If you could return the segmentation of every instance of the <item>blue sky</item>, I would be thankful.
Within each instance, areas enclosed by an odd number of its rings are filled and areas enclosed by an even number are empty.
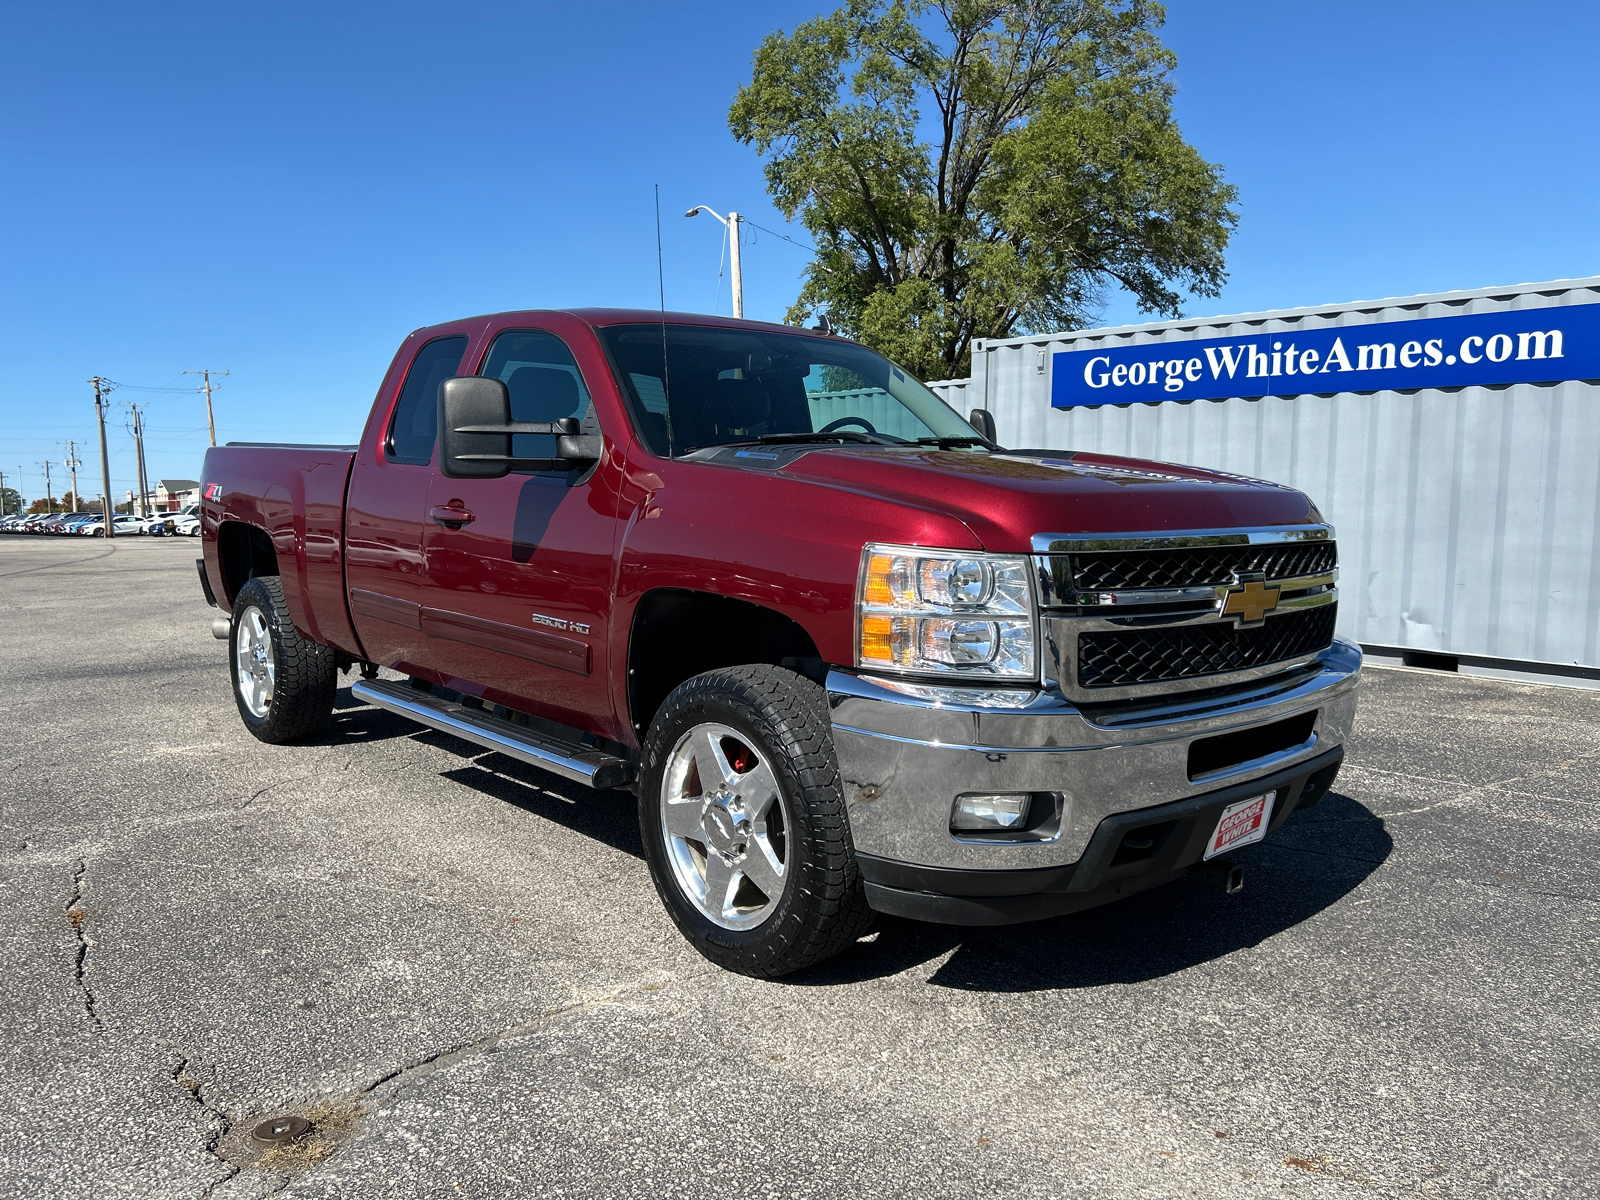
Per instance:
[[[737,209],[772,231],[786,228],[766,200],[758,158],[727,134],[725,111],[762,35],[823,11],[824,5],[773,0],[763,4],[43,5],[10,5],[0,55],[0,335],[15,372],[0,386],[0,471],[30,499],[44,492],[39,460],[65,457],[58,440],[78,439],[85,494],[99,491],[90,375],[120,381],[110,439],[114,491],[130,488],[135,470],[121,402],[146,408],[151,476],[197,477],[206,437],[202,399],[192,389],[186,368],[231,369],[216,399],[219,440],[353,440],[397,342],[413,328],[462,315],[523,307],[657,303],[652,184],[661,184],[667,301],[675,308],[728,311],[718,225],[680,215],[694,203]],[[1225,293],[1185,306],[1200,315],[1600,274],[1598,116],[1592,95],[1600,5],[1443,3],[1303,5],[1187,0],[1172,5],[1165,37],[1179,56],[1177,114],[1186,136],[1242,190]],[[746,315],[778,320],[796,290],[805,252],[756,229],[745,249]],[[1111,298],[1106,323],[1142,319],[1125,298]]]

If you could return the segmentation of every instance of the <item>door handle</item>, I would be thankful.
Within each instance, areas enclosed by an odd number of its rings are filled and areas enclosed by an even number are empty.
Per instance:
[[[437,505],[430,508],[429,515],[431,520],[443,526],[456,529],[474,520],[474,514],[465,508],[451,505]]]

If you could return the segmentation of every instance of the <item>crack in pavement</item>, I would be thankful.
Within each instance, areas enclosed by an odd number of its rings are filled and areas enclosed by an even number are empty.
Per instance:
[[[241,811],[249,806],[261,796],[277,788],[296,782],[317,778],[322,772],[316,772],[311,774],[278,781],[261,788],[253,793],[236,806],[236,811]]]
[[[620,985],[599,997],[549,1008],[538,1018],[512,1026],[476,1040],[448,1048],[396,1068],[355,1093],[359,1098],[374,1097],[380,1088],[390,1085],[386,1090],[391,1095],[410,1082],[450,1068],[462,1062],[493,1051],[503,1042],[529,1036],[568,1019],[599,1008],[619,1006],[623,998],[634,992],[662,990],[668,986],[720,974],[715,968],[667,979]]]
[[[75,938],[74,981],[83,1003],[86,1012],[97,1031],[104,1028],[97,1011],[95,998],[85,978],[86,959],[89,943],[84,934],[83,926],[88,914],[81,906],[83,895],[83,883],[87,868],[87,859],[81,859],[73,875],[73,889],[66,906],[66,916]]]
[[[1389,813],[1374,813],[1385,820],[1401,816],[1418,814],[1442,807],[1462,804],[1512,783],[1530,781],[1552,776],[1572,766],[1600,757],[1600,749],[1596,749],[1553,764],[1543,770],[1509,777],[1483,784],[1442,800],[1415,808]]]
[[[169,1077],[206,1115],[209,1135],[204,1146],[204,1150],[227,1168],[227,1174],[207,1186],[201,1197],[210,1197],[218,1186],[239,1174],[241,1168],[229,1162],[218,1153],[219,1144],[232,1128],[233,1120],[204,1096],[204,1082],[197,1074],[189,1074],[193,1059],[178,1051],[178,1061],[169,1072]]]
[[[36,567],[4,572],[0,572],[0,577],[10,577],[46,571],[69,565],[93,561],[103,558],[115,553],[116,546],[108,546],[103,552],[85,557],[51,563]]]

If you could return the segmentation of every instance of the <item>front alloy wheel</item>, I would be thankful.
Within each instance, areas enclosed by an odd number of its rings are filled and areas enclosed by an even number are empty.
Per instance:
[[[784,803],[773,770],[736,730],[716,722],[694,726],[678,740],[667,765],[661,795],[661,821],[675,882],[708,920],[726,930],[751,929],[766,921],[782,897],[787,872]]]
[[[683,683],[661,703],[644,742],[638,811],[645,851],[657,891],[681,933],[706,957],[726,969],[753,976],[775,977],[808,967],[839,952],[868,930],[872,918],[850,840],[825,693],[811,680],[776,666],[750,665],[708,671]]]

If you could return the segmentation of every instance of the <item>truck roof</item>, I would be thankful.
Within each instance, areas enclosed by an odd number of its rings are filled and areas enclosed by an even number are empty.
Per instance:
[[[699,313],[645,309],[584,307],[578,308],[535,310],[519,310],[475,316],[442,323],[414,331],[419,334],[459,324],[464,320],[533,318],[554,313],[575,317],[595,327],[628,324],[658,323],[685,324],[732,328],[747,328],[841,340],[835,335],[780,323],[756,321]]]

